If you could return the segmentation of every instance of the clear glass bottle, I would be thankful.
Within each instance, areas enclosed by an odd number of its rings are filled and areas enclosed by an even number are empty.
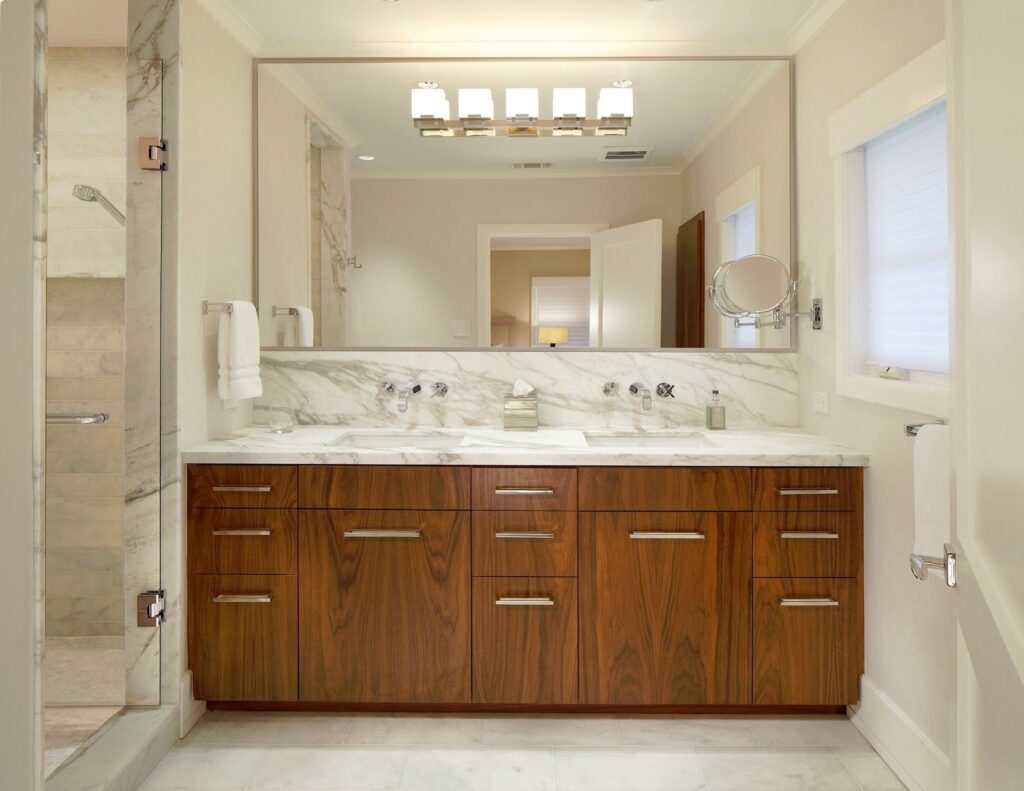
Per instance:
[[[710,430],[724,430],[726,427],[726,408],[720,401],[720,395],[718,389],[713,389],[711,397],[706,406],[706,428]]]

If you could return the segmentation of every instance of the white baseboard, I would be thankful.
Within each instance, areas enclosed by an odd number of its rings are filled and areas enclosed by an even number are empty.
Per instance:
[[[866,676],[862,677],[861,702],[858,707],[849,709],[850,719],[910,791],[955,791],[955,777],[949,757],[935,745],[899,707]]]
[[[192,670],[186,670],[181,679],[179,693],[181,718],[179,738],[184,738],[188,733],[199,721],[206,712],[206,702],[195,700],[192,693]]]

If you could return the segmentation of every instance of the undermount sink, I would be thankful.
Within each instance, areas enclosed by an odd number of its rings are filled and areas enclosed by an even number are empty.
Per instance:
[[[590,447],[603,448],[676,448],[719,447],[702,433],[698,432],[681,432],[679,433],[661,433],[657,434],[643,433],[625,434],[619,433],[615,434],[585,433],[586,442]]]
[[[462,442],[464,437],[460,434],[441,434],[402,432],[388,433],[384,432],[376,433],[364,433],[353,432],[343,434],[327,444],[336,447],[348,447],[364,449],[378,449],[409,448],[435,450],[445,450],[457,448]]]

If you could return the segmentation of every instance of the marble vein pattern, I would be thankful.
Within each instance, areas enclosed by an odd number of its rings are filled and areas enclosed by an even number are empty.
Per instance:
[[[719,388],[726,407],[730,427],[794,427],[798,421],[798,387],[797,354],[787,353],[567,352],[527,351],[266,351],[262,355],[263,396],[255,402],[255,421],[266,424],[274,413],[288,413],[300,425],[417,426],[501,426],[503,397],[516,379],[523,378],[537,389],[541,426],[665,428],[704,425],[704,406],[713,388]],[[411,399],[407,413],[398,412],[395,398],[378,398],[377,385],[386,379],[400,388],[412,380],[423,384],[423,392]],[[675,385],[674,398],[653,398],[652,410],[644,411],[627,389],[632,382],[641,382],[653,392],[660,381]],[[450,385],[446,398],[431,397],[430,384],[441,381]],[[601,391],[607,380],[619,383],[618,393],[608,398]]]
[[[348,150],[338,145],[328,145],[320,148],[320,197],[321,237],[320,241],[321,279],[326,273],[326,280],[320,284],[321,343],[330,346],[344,346],[347,341],[347,327],[349,320],[349,306],[347,272],[348,261],[351,255],[351,236],[350,232]]]

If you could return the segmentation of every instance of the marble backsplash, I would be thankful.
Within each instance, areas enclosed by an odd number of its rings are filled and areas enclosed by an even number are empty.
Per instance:
[[[255,422],[266,424],[274,413],[288,412],[299,425],[420,426],[501,426],[502,399],[516,379],[523,378],[537,389],[541,426],[665,428],[704,425],[704,404],[716,386],[727,408],[728,424],[734,427],[794,427],[798,425],[798,355],[788,352],[739,353],[466,351],[265,351],[262,356],[263,396],[255,401]],[[424,391],[410,399],[407,413],[398,413],[396,397],[379,398],[376,384],[386,380],[401,388],[411,381],[420,382]],[[632,382],[644,383],[652,392],[652,410],[644,411],[627,389]],[[675,398],[658,398],[653,392],[659,382],[674,384]],[[431,384],[441,381],[450,387],[446,398],[431,397]],[[617,395],[604,397],[601,386],[610,380],[620,384]]]

